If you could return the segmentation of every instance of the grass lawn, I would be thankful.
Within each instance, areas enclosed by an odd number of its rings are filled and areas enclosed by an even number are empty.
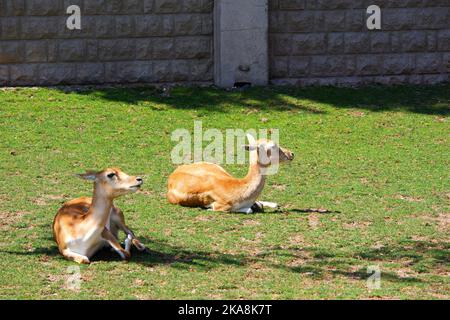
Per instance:
[[[5,299],[116,299],[215,298],[296,299],[351,299],[355,298],[408,299],[450,299],[450,247],[449,120],[450,85],[423,87],[372,87],[357,89],[322,88],[258,88],[228,92],[212,88],[174,88],[168,96],[153,88],[72,90],[27,88],[0,90],[0,298]],[[195,120],[202,120],[204,129],[251,128],[279,128],[281,145],[295,152],[297,158],[269,179],[261,199],[281,203],[281,210],[252,215],[216,213],[169,205],[165,198],[167,176],[176,168],[171,162],[170,152],[176,143],[171,141],[171,132],[179,128],[193,129]],[[146,181],[142,192],[118,199],[116,203],[124,210],[128,225],[151,250],[151,255],[134,252],[130,263],[121,262],[117,254],[107,251],[95,256],[91,265],[81,267],[81,289],[72,291],[66,288],[67,268],[75,264],[60,257],[52,237],[52,219],[64,201],[91,193],[92,185],[73,176],[88,169],[101,169],[109,166],[119,166],[127,173],[142,175]],[[381,269],[381,288],[369,290],[367,286],[367,268],[376,265]],[[247,166],[227,164],[226,169],[238,177],[246,174]],[[326,208],[328,213],[321,213],[310,208]]]

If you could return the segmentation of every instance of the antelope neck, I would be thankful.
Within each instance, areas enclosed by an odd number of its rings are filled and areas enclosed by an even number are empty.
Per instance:
[[[102,190],[95,185],[94,188],[92,203],[91,207],[89,211],[90,218],[94,220],[98,225],[102,226],[106,226],[107,220],[109,219],[109,215],[113,204],[113,198],[107,194]]]
[[[248,173],[244,179],[245,185],[244,191],[242,195],[244,199],[250,199],[257,198],[262,191],[265,183],[265,176],[261,172],[261,167],[258,162],[258,157],[257,152],[258,151],[254,150],[250,152],[250,161]]]

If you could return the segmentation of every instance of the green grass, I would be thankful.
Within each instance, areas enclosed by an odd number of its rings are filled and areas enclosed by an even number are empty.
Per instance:
[[[372,87],[357,89],[322,88],[254,88],[244,91],[227,92],[211,88],[174,88],[169,97],[163,97],[156,88],[65,90],[60,89],[0,89],[0,299],[105,299],[222,298],[289,299],[418,298],[431,299],[450,299],[449,174],[449,114],[450,85],[425,87]],[[175,167],[170,161],[170,152],[175,143],[170,140],[171,131],[180,128],[193,130],[194,120],[202,120],[204,128],[280,129],[282,145],[294,151],[297,158],[268,180],[262,199],[277,202],[283,206],[281,210],[252,215],[215,213],[169,205],[165,199],[167,177]],[[74,265],[59,255],[52,237],[51,224],[56,211],[64,201],[90,193],[93,186],[73,176],[88,169],[101,169],[110,166],[120,166],[126,173],[143,175],[146,181],[143,192],[118,199],[117,204],[124,210],[128,224],[151,250],[151,255],[134,252],[130,263],[121,262],[116,254],[107,251],[95,257],[91,266],[81,266],[82,285],[79,291],[66,289],[67,267]],[[369,290],[366,285],[368,266],[379,266],[381,270],[381,289]],[[226,165],[227,169],[237,176],[245,175],[246,165]],[[326,208],[328,213],[311,212],[308,208]]]

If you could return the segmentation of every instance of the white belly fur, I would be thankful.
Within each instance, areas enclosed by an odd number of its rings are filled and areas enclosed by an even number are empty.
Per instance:
[[[93,232],[89,232],[82,238],[68,240],[67,246],[70,250],[81,255],[87,256],[89,259],[93,255],[106,244],[105,240],[101,237],[102,230],[96,230]]]

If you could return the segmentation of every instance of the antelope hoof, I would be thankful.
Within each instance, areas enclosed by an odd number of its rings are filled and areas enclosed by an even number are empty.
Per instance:
[[[117,250],[117,252],[120,256],[122,260],[126,261],[130,259],[131,255],[130,252],[123,249],[121,251]]]
[[[131,256],[130,252],[123,250],[125,251],[122,251],[123,256],[122,257],[123,260],[126,261],[130,260]]]
[[[255,202],[253,206],[251,208],[253,212],[264,212],[264,208],[263,204],[262,204],[259,202]]]
[[[146,250],[147,249],[139,240],[135,239],[133,239],[132,242],[135,247],[140,251],[141,251],[141,252]]]
[[[90,260],[86,258],[77,258],[75,259],[74,260],[74,261],[80,264],[90,264]]]

